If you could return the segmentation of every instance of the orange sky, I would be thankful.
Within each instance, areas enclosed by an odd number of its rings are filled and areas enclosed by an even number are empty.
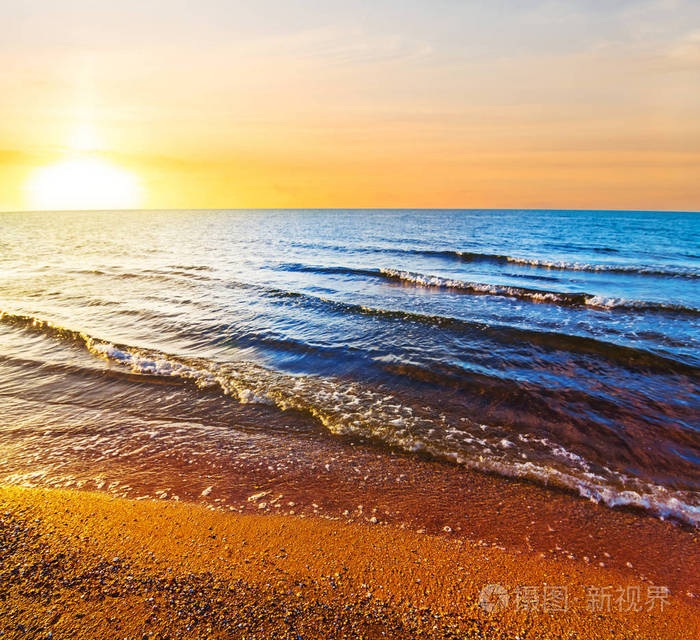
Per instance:
[[[320,207],[508,207],[700,209],[700,4],[683,0],[489,3],[450,1],[302,2],[294,4],[273,0],[255,3],[177,0],[110,4],[75,0],[59,3],[39,0],[32,3],[5,3],[0,9],[4,35],[0,51],[0,209],[133,206],[155,208]]]

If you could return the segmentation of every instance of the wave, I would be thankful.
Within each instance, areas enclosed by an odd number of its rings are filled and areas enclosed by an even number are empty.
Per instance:
[[[412,250],[411,253],[432,256],[437,256],[455,259],[464,262],[485,262],[513,264],[554,270],[620,273],[635,275],[694,279],[700,279],[700,270],[689,267],[664,267],[656,265],[634,265],[603,263],[594,263],[536,258],[519,257],[502,254],[452,250]],[[609,249],[605,252],[613,252],[616,250]]]
[[[687,313],[700,316],[700,309],[669,303],[634,300],[596,295],[582,292],[578,293],[559,292],[514,286],[489,284],[451,279],[411,272],[392,269],[380,269],[379,273],[388,279],[430,287],[456,290],[477,295],[492,295],[509,297],[541,303],[551,303],[570,306],[582,306],[605,309],[649,310],[653,311]]]
[[[172,265],[164,269],[143,269],[131,271],[120,271],[97,268],[82,268],[69,270],[68,273],[79,275],[97,276],[111,278],[119,280],[128,280],[132,279],[141,280],[159,280],[165,282],[171,282],[175,280],[179,283],[187,283],[188,280],[199,280],[209,282],[213,278],[204,274],[212,269],[201,266],[186,266]]]
[[[240,402],[274,405],[281,410],[302,411],[314,417],[332,434],[368,438],[408,452],[421,452],[465,466],[510,477],[527,479],[571,490],[586,498],[612,506],[631,506],[642,507],[661,517],[672,517],[695,526],[700,526],[700,508],[696,492],[672,490],[592,463],[555,442],[528,434],[516,434],[501,427],[479,424],[462,417],[456,423],[447,416],[419,402],[413,405],[405,404],[381,389],[342,379],[284,374],[248,361],[222,363],[202,358],[179,356],[156,350],[111,342],[31,316],[0,312],[0,322],[43,333],[48,336],[71,341],[97,357],[122,367],[140,380],[150,378],[156,381],[183,381],[209,391],[216,390]]]
[[[345,253],[380,254],[402,256],[414,256],[435,257],[463,262],[485,262],[501,264],[510,264],[552,270],[592,272],[603,272],[647,276],[666,277],[684,279],[700,279],[700,269],[691,267],[588,262],[517,256],[495,253],[470,251],[466,250],[357,246],[348,247],[339,245],[327,244],[293,243],[294,246],[316,250],[320,248]],[[609,255],[620,252],[617,248],[606,247],[592,247],[568,245],[549,245],[555,248],[582,250]],[[697,258],[698,256],[684,253],[684,257]]]
[[[433,288],[447,289],[473,295],[488,295],[513,298],[538,303],[546,303],[577,307],[586,307],[607,310],[628,310],[666,312],[700,315],[700,309],[677,304],[609,297],[582,292],[571,293],[507,285],[501,285],[460,280],[395,269],[380,268],[372,269],[332,266],[314,266],[292,263],[280,265],[282,269],[304,272],[381,278],[392,281]]]
[[[541,346],[553,350],[564,350],[585,355],[594,355],[624,366],[657,371],[663,373],[685,373],[697,376],[698,368],[691,363],[644,349],[602,340],[588,336],[582,336],[551,331],[536,330],[497,324],[480,322],[449,316],[427,314],[411,311],[389,309],[344,302],[321,296],[314,296],[306,293],[276,289],[267,289],[266,293],[272,297],[302,300],[310,304],[323,305],[324,311],[374,317],[383,319],[417,323],[440,328],[445,328],[462,333],[468,333],[499,342],[506,345],[519,344],[528,344]]]
[[[309,265],[301,263],[281,263],[274,268],[287,271],[315,273],[334,275],[363,276],[375,277],[380,275],[380,270],[371,268],[361,268],[337,266]]]

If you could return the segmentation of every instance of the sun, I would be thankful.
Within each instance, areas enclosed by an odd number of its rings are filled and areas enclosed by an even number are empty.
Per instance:
[[[114,163],[96,156],[88,155],[73,155],[56,163],[35,169],[30,175],[25,187],[28,205],[35,210],[87,210],[110,209],[132,209],[139,208],[142,196],[140,183],[134,174]]]

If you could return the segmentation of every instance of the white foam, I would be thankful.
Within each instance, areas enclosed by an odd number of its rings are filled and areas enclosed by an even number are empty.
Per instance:
[[[604,468],[594,472],[586,459],[547,439],[527,434],[518,434],[519,445],[497,433],[500,429],[461,419],[458,425],[451,424],[446,416],[424,407],[406,407],[393,398],[356,383],[327,378],[295,376],[279,373],[250,362],[219,364],[210,361],[180,358],[152,351],[122,347],[90,338],[85,340],[91,352],[139,373],[188,379],[200,386],[218,385],[224,393],[243,403],[257,402],[274,405],[283,410],[291,409],[308,412],[320,421],[331,433],[376,438],[406,451],[423,452],[470,467],[511,477],[525,478],[570,489],[582,496],[609,506],[629,505],[644,508],[662,517],[674,517],[700,527],[700,508],[697,494],[677,492]],[[532,458],[549,462],[533,462]]]
[[[477,293],[521,298],[541,302],[562,302],[568,299],[567,294],[559,294],[554,292],[538,291],[508,286],[449,279],[441,277],[391,269],[380,269],[381,273],[388,277],[425,286],[462,290]]]
[[[594,308],[605,309],[624,308],[629,309],[671,311],[698,314],[700,309],[670,303],[638,300],[589,294],[584,292],[564,292],[540,291],[535,289],[467,281],[392,269],[381,269],[380,273],[389,278],[428,287],[459,290],[470,293],[508,297],[542,303],[564,304],[577,306],[582,305]]]
[[[593,263],[569,261],[505,256],[506,261],[513,263],[550,269],[577,271],[625,273],[690,277],[699,277],[700,273],[696,269],[680,267],[671,268],[660,266],[634,265],[606,263]]]

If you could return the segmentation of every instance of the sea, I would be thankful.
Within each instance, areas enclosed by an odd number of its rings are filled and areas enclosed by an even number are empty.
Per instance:
[[[200,476],[213,478],[197,496],[226,502],[226,479],[243,465],[289,474],[317,462],[333,442],[333,465],[350,464],[359,444],[378,458],[399,454],[409,460],[540,484],[615,508],[630,507],[696,527],[700,521],[700,213],[539,210],[181,210],[175,211],[49,212],[0,213],[0,482],[106,490],[132,497],[174,497]]]

